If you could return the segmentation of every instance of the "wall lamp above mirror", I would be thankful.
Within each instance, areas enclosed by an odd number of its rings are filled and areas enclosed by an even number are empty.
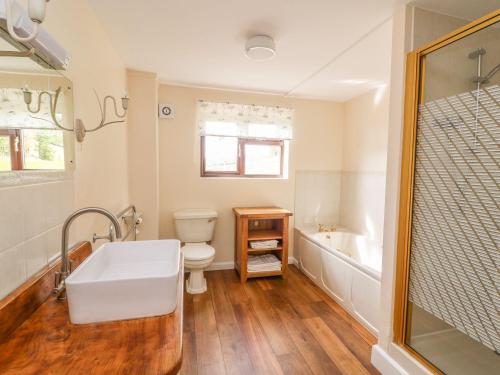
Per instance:
[[[28,42],[33,40],[37,36],[39,29],[39,25],[45,20],[46,4],[49,0],[28,0],[28,8],[27,15],[17,1],[13,0],[3,0],[5,11],[5,15],[8,32],[12,38],[19,42]],[[27,33],[27,29],[31,29],[31,31]]]
[[[5,57],[12,57],[29,58],[41,65],[51,68],[61,70],[67,69],[70,61],[70,57],[68,53],[60,43],[58,43],[42,25],[45,18],[45,11],[47,0],[28,0],[28,11],[16,0],[0,0],[0,34],[7,43],[3,43],[0,39],[0,56]],[[14,46],[14,50],[10,49]]]
[[[96,91],[94,90],[99,106],[101,117],[99,123],[95,128],[87,129],[81,119],[76,119],[75,123],[73,128],[67,128],[60,124],[56,110],[61,91],[61,87],[58,87],[53,93],[46,91],[40,91],[38,94],[38,98],[34,101],[37,103],[34,108],[32,108],[33,96],[33,92],[26,87],[23,87],[23,93],[24,101],[29,112],[33,114],[39,113],[42,107],[42,100],[45,95],[48,98],[51,118],[53,125],[62,130],[75,132],[75,135],[78,142],[83,142],[86,133],[94,132],[108,125],[124,122],[128,109],[129,99],[126,93],[120,98],[121,105],[123,113],[119,113],[116,99],[110,95],[106,95],[102,101],[102,103]],[[107,121],[107,104],[110,100],[115,116],[120,120]]]

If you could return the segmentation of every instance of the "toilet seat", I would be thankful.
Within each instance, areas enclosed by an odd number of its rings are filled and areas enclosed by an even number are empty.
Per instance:
[[[211,245],[205,244],[199,243],[201,244],[189,244],[182,247],[182,251],[184,255],[184,259],[190,261],[201,261],[206,260],[212,258],[215,254],[215,250]]]

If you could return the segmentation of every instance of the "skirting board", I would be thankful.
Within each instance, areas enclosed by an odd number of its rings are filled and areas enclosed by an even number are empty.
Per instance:
[[[234,269],[234,261],[230,261],[226,262],[216,262],[212,263],[212,265],[207,268],[207,271],[224,270],[230,269]],[[288,264],[298,265],[298,264],[297,260],[293,257],[291,255],[288,259]]]
[[[408,373],[379,345],[375,345],[372,347],[371,358],[371,362],[377,370],[378,370],[384,375],[408,375]]]

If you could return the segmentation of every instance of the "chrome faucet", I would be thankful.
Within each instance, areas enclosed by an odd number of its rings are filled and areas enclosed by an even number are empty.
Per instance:
[[[318,227],[318,232],[335,232],[337,230],[337,226],[336,225],[326,226],[328,225],[319,224]]]
[[[73,221],[78,217],[86,213],[97,213],[106,216],[111,222],[114,228],[116,237],[121,239],[122,235],[120,224],[115,215],[105,209],[97,207],[87,207],[78,210],[71,214],[65,221],[62,228],[61,257],[61,270],[55,274],[55,283],[54,294],[60,299],[65,299],[65,280],[69,275],[71,271],[70,268],[70,263],[68,259],[68,247],[69,229]]]

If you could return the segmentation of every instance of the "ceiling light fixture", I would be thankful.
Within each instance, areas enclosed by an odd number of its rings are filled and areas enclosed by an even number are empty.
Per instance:
[[[253,60],[260,61],[264,61],[272,59],[276,56],[275,44],[273,39],[269,36],[265,35],[257,35],[248,39],[245,46],[245,51],[247,57]]]

